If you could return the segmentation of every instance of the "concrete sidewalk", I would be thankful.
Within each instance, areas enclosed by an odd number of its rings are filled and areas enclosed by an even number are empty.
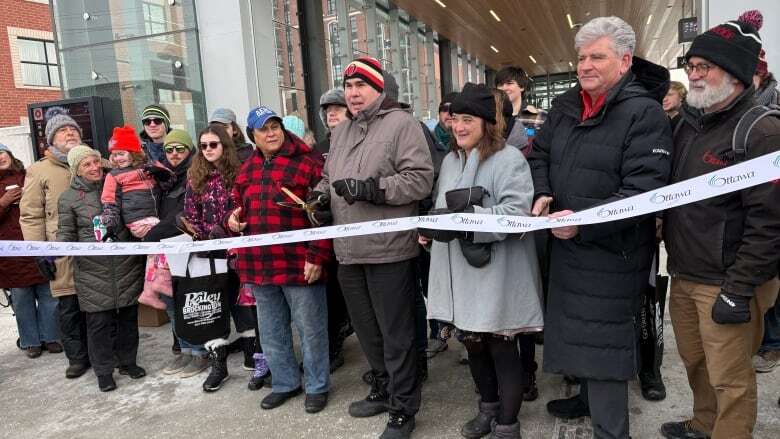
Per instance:
[[[108,393],[99,392],[94,374],[90,372],[77,380],[66,380],[63,373],[67,363],[64,355],[45,354],[37,359],[28,359],[15,345],[17,327],[9,309],[0,309],[0,438],[181,438],[190,437],[245,438],[376,438],[383,431],[386,416],[355,420],[346,413],[349,403],[366,395],[369,388],[359,380],[367,366],[354,335],[346,343],[346,365],[332,376],[331,400],[325,411],[315,415],[305,414],[301,396],[272,411],[260,410],[260,400],[270,389],[252,392],[247,389],[248,372],[241,369],[241,354],[233,354],[229,360],[231,378],[219,392],[206,395],[200,388],[206,373],[186,380],[162,375],[161,371],[170,357],[170,326],[141,330],[139,364],[147,369],[148,376],[136,382],[115,372],[118,390]],[[459,427],[475,414],[477,398],[467,367],[457,364],[461,344],[451,341],[449,350],[434,358],[430,365],[430,377],[423,390],[423,405],[418,417],[414,438],[460,438]],[[630,386],[631,433],[635,439],[659,438],[658,429],[662,421],[686,419],[691,413],[690,393],[684,371],[676,351],[671,326],[667,320],[665,327],[667,338],[664,372],[669,396],[665,401],[652,403],[642,400],[637,383]],[[546,414],[545,403],[551,399],[570,395],[577,390],[564,384],[560,376],[540,375],[540,399],[523,405],[520,415],[523,438],[528,439],[583,439],[592,437],[588,418],[565,423]],[[755,438],[780,438],[780,407],[776,404],[780,393],[780,371],[759,376],[759,410]],[[537,350],[537,359],[541,359],[541,349]]]

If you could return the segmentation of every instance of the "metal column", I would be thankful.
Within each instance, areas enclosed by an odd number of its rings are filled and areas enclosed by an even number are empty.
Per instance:
[[[328,90],[327,77],[327,70],[321,67],[327,65],[326,44],[323,21],[322,0],[298,0],[300,35],[305,89],[307,125],[313,130],[317,139],[325,138],[327,131],[318,116],[319,100],[320,96]]]
[[[404,81],[408,88],[407,92],[410,94],[406,99],[411,104],[415,116],[420,116],[422,112],[421,89],[423,84],[420,83],[419,55],[419,24],[413,17],[409,22],[409,27],[408,31],[409,37],[409,44],[408,71],[407,75],[408,81]]]
[[[455,48],[455,57],[457,57],[456,46],[450,41],[440,36],[439,41],[439,57],[440,71],[441,91],[443,95],[453,91],[459,91],[458,82],[457,78],[455,77],[456,71],[453,70],[453,63],[454,61],[457,68],[457,60],[453,58],[453,48]]]
[[[337,26],[338,34],[338,54],[333,56],[338,56],[339,63],[344,69],[353,57],[353,51],[350,24],[349,10],[348,5],[348,0],[336,0],[336,9],[338,22]]]
[[[389,58],[391,62],[391,66],[389,70],[394,76],[399,87],[399,96],[398,98],[400,102],[405,102],[404,97],[407,88],[402,74],[401,37],[399,15],[399,10],[394,4],[390,3],[390,9],[388,13],[389,30],[391,45]]]
[[[375,0],[363,0],[362,10],[365,18],[367,41],[367,48],[369,56],[376,58],[379,58],[379,44],[384,44],[384,42],[378,40],[376,31],[377,27],[377,12]]]
[[[429,114],[429,117],[433,117],[438,112],[433,110],[438,108],[439,97],[437,94],[435,74],[435,66],[434,43],[433,32],[430,27],[426,27],[425,32],[424,42],[426,53],[426,60],[424,68],[426,73],[426,82],[425,86],[427,90],[427,110]]]
[[[478,58],[475,58],[475,66],[476,78],[475,78],[477,83],[484,83],[483,76],[481,70],[481,66]]]

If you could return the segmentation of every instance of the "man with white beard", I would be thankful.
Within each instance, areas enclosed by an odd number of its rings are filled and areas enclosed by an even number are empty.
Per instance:
[[[757,414],[757,389],[751,356],[757,352],[762,336],[763,313],[774,303],[778,290],[777,272],[780,245],[780,184],[767,183],[666,211],[664,217],[664,239],[669,256],[668,270],[672,278],[669,309],[679,351],[686,369],[693,396],[693,418],[683,422],[669,422],[662,425],[661,432],[665,438],[751,438]],[[689,92],[682,113],[683,122],[675,129],[672,176],[672,184],[718,170],[725,177],[730,176],[727,166],[776,151],[780,148],[780,119],[773,117],[762,118],[749,133],[745,155],[734,153],[732,134],[740,118],[755,105],[752,78],[761,48],[761,40],[753,23],[737,20],[718,25],[696,38],[686,55]],[[739,179],[723,179],[725,187]],[[738,177],[750,178],[750,173]]]

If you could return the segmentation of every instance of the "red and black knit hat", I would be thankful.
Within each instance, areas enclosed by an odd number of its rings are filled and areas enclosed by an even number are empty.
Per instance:
[[[763,23],[763,14],[758,10],[750,10],[743,13],[739,16],[738,20],[753,25],[757,32],[761,30]],[[765,50],[761,48],[755,74],[762,78],[762,80],[768,76],[768,67]]]
[[[362,79],[380,93],[382,93],[384,89],[384,79],[381,64],[377,59],[370,57],[361,57],[352,61],[345,69],[343,75],[343,83],[350,79],[357,78]]]
[[[126,125],[122,127],[115,127],[111,138],[109,142],[108,150],[111,152],[115,150],[120,150],[137,153],[142,152],[140,140],[133,127]]]
[[[762,46],[762,42],[757,30],[754,11],[750,11],[741,16],[738,20],[726,22],[710,29],[706,32],[696,37],[685,57],[686,61],[695,56],[703,58],[715,64],[731,74],[748,88],[752,83],[752,77],[756,70],[758,59]]]

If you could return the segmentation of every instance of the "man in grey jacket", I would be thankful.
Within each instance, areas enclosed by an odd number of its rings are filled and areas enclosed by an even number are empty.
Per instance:
[[[410,113],[385,95],[383,75],[380,62],[367,56],[352,61],[344,71],[344,88],[351,119],[335,127],[332,133],[330,154],[323,169],[323,177],[313,193],[313,197],[329,198],[334,225],[374,220],[385,220],[416,215],[418,201],[429,195],[432,189],[433,167],[427,144],[419,124]],[[414,260],[419,251],[414,231],[406,231],[335,239],[334,248],[339,264],[338,275],[353,325],[376,378],[367,397],[350,405],[349,412],[352,417],[367,417],[390,411],[388,425],[380,438],[408,438],[414,428],[414,417],[420,406],[420,389],[416,374],[416,354],[414,344],[414,312],[416,288],[415,283]]]

